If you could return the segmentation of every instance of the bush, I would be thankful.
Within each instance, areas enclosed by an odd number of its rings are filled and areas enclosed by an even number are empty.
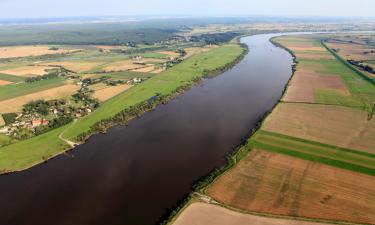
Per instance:
[[[17,116],[17,114],[15,113],[5,113],[7,114],[2,114],[2,116],[4,120],[6,125],[12,124],[15,120]]]

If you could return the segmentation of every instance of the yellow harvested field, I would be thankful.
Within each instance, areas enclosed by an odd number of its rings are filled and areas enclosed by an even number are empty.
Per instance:
[[[1,114],[0,115],[0,127],[5,125],[5,122]]]
[[[2,101],[0,101],[0,105],[2,106],[0,109],[0,113],[3,113],[18,112],[22,111],[22,106],[27,103],[31,101],[34,101],[40,99],[48,100],[55,99],[66,98],[70,96],[76,92],[80,88],[78,85],[74,84],[67,84],[62,86],[61,86],[42,91],[14,98],[9,99]]]
[[[61,66],[69,70],[73,71],[77,73],[84,72],[93,69],[93,68],[102,64],[104,63],[102,62],[98,62],[72,61],[67,61],[63,62],[52,62],[42,65],[55,66]]]
[[[287,91],[283,97],[283,101],[292,102],[298,102],[315,103],[315,94],[316,90],[321,89],[332,90],[336,91],[344,96],[351,96],[350,92],[342,80],[340,76],[332,75],[325,75],[316,73],[312,70],[306,69],[300,69],[298,68],[290,82]]]
[[[288,102],[296,102],[315,103],[315,94],[320,90],[325,90],[332,91],[343,96],[343,97],[352,95],[339,74],[326,74],[320,71],[327,71],[327,66],[322,62],[329,62],[329,60],[335,60],[334,56],[321,46],[313,46],[319,44],[316,40],[312,40],[311,37],[301,36],[291,37],[287,36],[278,38],[275,40],[284,46],[285,46],[293,52],[297,58],[298,63],[296,72],[290,82],[287,90],[282,99]]]
[[[48,69],[52,69],[55,67],[45,66],[20,66],[22,67],[18,67],[11,69],[4,70],[0,71],[0,73],[1,73],[18,76],[27,77],[31,77],[35,76],[42,75],[46,74]]]
[[[327,45],[329,47],[338,50],[338,54],[344,58],[348,59],[352,59],[360,61],[361,60],[375,60],[375,54],[364,54],[364,52],[368,52],[375,49],[374,47],[366,46],[358,44],[352,43],[351,44],[345,43],[336,43],[328,42]]]
[[[242,213],[234,211],[215,205],[197,202],[190,205],[181,213],[173,224],[174,225],[235,225],[241,225],[245,224],[254,225],[318,225],[323,223],[317,223],[311,222],[277,218],[266,217],[247,214]]]
[[[115,96],[132,87],[131,85],[123,84],[124,85],[110,86],[106,86],[105,84],[101,83],[99,84],[98,84],[90,86],[90,90],[91,89],[95,91],[93,95],[93,97],[98,99],[100,101],[105,101]]]
[[[109,64],[104,67],[104,71],[106,72],[117,71],[121,71],[132,70],[145,67],[145,65],[137,64],[133,63],[135,62],[131,60],[121,60],[123,61],[119,61],[112,63]]]
[[[296,52],[295,55],[298,59],[318,59],[316,60],[321,59],[334,59],[334,56],[330,54],[327,52],[323,52],[319,54],[313,53],[300,53]]]
[[[375,224],[375,180],[373,176],[358,173],[285,155],[259,150],[253,150],[248,155],[233,168],[221,176],[208,188],[207,193],[216,200],[240,209],[253,212],[259,212],[279,215],[303,217],[308,218]]]
[[[187,48],[185,49],[186,53],[187,54],[183,57],[186,58],[187,58],[195,54],[209,51],[210,50],[213,48],[217,47],[219,46],[213,45],[209,46],[201,47],[193,47]]]
[[[178,57],[179,55],[180,54],[173,51],[159,51],[158,53],[164,54],[169,56],[172,57]]]
[[[8,81],[4,80],[0,80],[0,86],[1,86],[13,83],[13,82]]]
[[[369,152],[375,154],[375,119],[368,121],[368,114],[364,111],[346,107],[327,105],[304,104],[292,103],[280,103],[266,119],[262,128],[268,131],[279,133],[300,138],[349,148]]]
[[[157,68],[159,69],[156,69],[150,72],[150,73],[157,74],[158,74],[164,71],[165,70],[161,68]]]
[[[73,50],[67,49],[49,50],[51,46],[16,46],[14,47],[0,47],[0,59],[9,58],[24,57],[33,56],[37,56],[49,54],[55,54],[68,53],[72,52],[79,51],[78,49]]]
[[[146,66],[141,68],[135,69],[134,69],[131,71],[138,72],[148,73],[156,70],[157,68],[156,69],[154,64],[147,64]]]

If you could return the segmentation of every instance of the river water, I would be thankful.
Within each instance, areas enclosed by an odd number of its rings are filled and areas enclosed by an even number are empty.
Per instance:
[[[121,225],[154,224],[185,195],[189,193],[194,182],[214,169],[225,163],[225,157],[250,131],[262,115],[276,104],[291,74],[292,56],[284,50],[273,46],[269,41],[271,34],[245,37],[241,41],[249,46],[250,51],[240,63],[230,70],[214,78],[205,80],[200,85],[193,88],[166,105],[158,106],[155,111],[149,112],[140,118],[132,120],[128,126],[119,126],[109,129],[107,134],[94,135],[88,142],[75,148],[70,156],[62,155],[48,162],[19,173],[0,176],[0,225]]]

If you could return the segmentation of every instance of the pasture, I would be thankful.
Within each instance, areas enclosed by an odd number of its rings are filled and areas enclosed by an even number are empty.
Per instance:
[[[17,142],[13,144],[2,147],[0,153],[0,173],[4,173],[12,171],[19,171],[25,169],[42,162],[61,153],[61,152],[70,148],[71,147],[59,138],[60,133],[67,127],[64,126],[33,138]]]

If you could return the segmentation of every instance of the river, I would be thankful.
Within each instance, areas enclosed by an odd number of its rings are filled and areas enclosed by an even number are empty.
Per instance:
[[[291,74],[292,56],[287,52],[270,44],[269,39],[273,34],[242,37],[241,41],[249,46],[250,51],[241,62],[231,69],[214,78],[205,80],[166,105],[158,106],[154,111],[145,113],[143,117],[130,121],[129,126],[119,126],[109,129],[107,133],[95,135],[84,144],[77,147],[67,155],[61,155],[50,161],[22,172],[0,176],[0,225],[95,225],[154,224],[184,196],[191,192],[194,182],[214,169],[225,163],[225,156],[247,135],[262,115],[276,104]]]

